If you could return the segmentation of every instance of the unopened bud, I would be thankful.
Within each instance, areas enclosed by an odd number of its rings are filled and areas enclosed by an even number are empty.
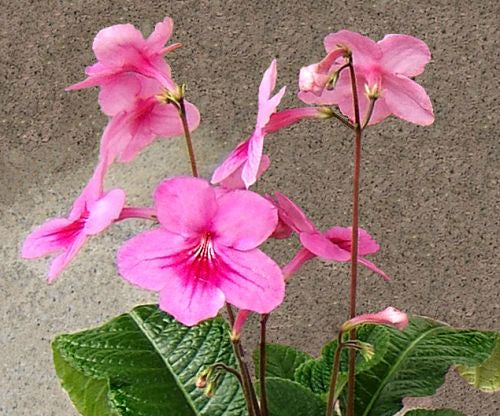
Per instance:
[[[216,387],[216,383],[214,382],[209,382],[204,390],[204,395],[209,398],[213,397],[213,396],[215,393]]]
[[[196,387],[202,389],[206,387],[207,385],[207,381],[211,374],[214,368],[210,367],[205,369],[204,369],[197,378],[195,382]]]
[[[365,84],[364,87],[366,96],[370,99],[375,99],[379,98],[380,94],[379,86],[376,82],[371,88],[368,84]]]
[[[360,348],[359,349],[360,352],[365,361],[369,361],[373,358],[375,354],[375,350],[373,345],[368,343],[363,342],[358,340],[357,342]]]

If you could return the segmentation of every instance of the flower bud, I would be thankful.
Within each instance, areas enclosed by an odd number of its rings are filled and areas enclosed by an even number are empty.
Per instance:
[[[360,315],[344,323],[341,328],[341,332],[347,332],[360,325],[367,324],[377,324],[388,325],[396,328],[399,330],[404,330],[408,324],[408,315],[393,307],[389,307],[382,311],[372,314],[366,314]]]

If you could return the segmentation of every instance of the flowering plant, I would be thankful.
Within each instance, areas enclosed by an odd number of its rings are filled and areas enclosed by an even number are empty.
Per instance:
[[[359,195],[362,138],[367,128],[391,115],[419,125],[429,125],[435,120],[429,95],[413,78],[422,73],[431,56],[426,43],[409,35],[387,35],[378,43],[360,34],[344,30],[325,36],[326,56],[319,62],[300,69],[298,98],[308,106],[278,110],[285,87],[274,93],[277,77],[276,59],[266,68],[258,92],[257,122],[246,140],[240,142],[215,171],[210,181],[199,176],[191,133],[198,127],[201,118],[196,106],[186,100],[186,85],[176,83],[164,56],[178,48],[179,44],[166,45],[174,30],[171,18],[165,18],[147,39],[131,24],[114,25],[97,33],[93,46],[97,62],[86,69],[87,78],[67,89],[71,90],[99,86],[99,107],[110,118],[102,137],[96,170],[73,204],[68,217],[52,219],[35,229],[25,240],[21,255],[29,259],[56,253],[48,273],[49,283],[57,279],[89,239],[128,217],[151,222],[152,228],[126,241],[117,253],[118,272],[125,280],[141,288],[159,293],[159,305],[141,305],[97,328],[56,337],[53,343],[54,366],[63,386],[80,413],[85,416],[154,415],[347,416],[412,415],[459,415],[451,410],[404,409],[404,397],[433,395],[451,366],[476,387],[490,392],[500,389],[498,334],[491,332],[457,329],[428,318],[411,316],[393,307],[374,313],[358,314],[356,300],[358,263],[387,280],[391,278],[367,257],[378,252],[381,246],[359,224]],[[339,123],[354,133],[354,159],[352,224],[348,227],[334,226],[321,232],[293,200],[278,191],[264,196],[249,190],[267,170],[272,159],[264,153],[264,138],[304,119]],[[290,346],[266,343],[266,326],[272,312],[286,299],[286,286],[306,262],[316,258],[326,262],[351,262],[349,318],[315,358]],[[153,207],[128,206],[124,189],[105,189],[105,177],[112,163],[129,163],[157,138],[185,137],[193,176],[170,176],[155,187]],[[259,247],[268,239],[288,239],[296,235],[302,246],[282,268]],[[241,340],[246,323],[252,313],[260,315],[260,345],[254,356],[254,378]]]

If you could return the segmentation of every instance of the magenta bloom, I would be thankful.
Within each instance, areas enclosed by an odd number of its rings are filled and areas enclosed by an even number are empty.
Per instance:
[[[432,104],[425,90],[411,78],[421,74],[431,58],[430,50],[424,42],[412,36],[397,34],[386,35],[381,41],[375,42],[367,37],[351,31],[343,30],[326,36],[324,43],[328,55],[321,63],[303,68],[299,82],[299,98],[309,104],[338,105],[343,114],[354,120],[354,115],[350,76],[348,70],[342,71],[333,90],[324,89],[327,80],[345,61],[341,56],[327,71],[326,67],[331,63],[327,58],[332,55],[336,57],[342,49],[351,50],[357,81],[361,118],[366,114],[369,103],[368,95],[375,95],[379,97],[375,104],[374,111],[369,124],[374,124],[380,122],[391,114],[410,122],[421,125],[430,125],[434,120]]]
[[[164,59],[164,55],[180,46],[180,44],[174,44],[168,47],[164,47],[173,32],[173,22],[171,18],[166,17],[162,22],[158,23],[150,36],[146,40],[140,31],[130,24],[118,24],[101,30],[96,36],[93,43],[93,49],[98,62],[86,68],[87,79],[67,88],[73,90],[96,86],[105,86],[121,75],[127,73],[137,73],[157,80],[166,88],[171,90],[175,89],[175,84],[172,80],[170,68]]]
[[[49,282],[54,281],[75,256],[90,236],[95,235],[103,231],[119,217],[125,202],[125,192],[120,189],[114,189],[106,193],[102,193],[99,182],[102,164],[96,170],[95,175],[74,203],[68,218],[56,218],[48,221],[34,230],[25,240],[22,249],[22,257],[29,259],[43,256],[54,253],[61,253],[51,262],[48,278]]]
[[[104,132],[101,145],[101,154],[106,153],[111,164],[117,156],[120,162],[131,162],[139,152],[150,144],[158,137],[169,138],[183,135],[183,126],[176,107],[173,103],[167,104],[159,101],[156,96],[163,88],[158,81],[135,74],[121,74],[106,85],[101,91],[99,99],[103,112],[111,117],[109,123]],[[194,105],[185,101],[186,113],[190,132],[198,127],[200,122],[200,114]]]
[[[118,263],[119,271],[125,279],[142,288],[160,292],[160,308],[171,314],[178,320],[186,325],[194,325],[203,320],[216,316],[226,301],[241,309],[246,309],[261,313],[268,313],[282,302],[284,295],[284,280],[279,266],[261,251],[257,247],[270,236],[277,224],[277,210],[269,201],[255,193],[245,190],[219,192],[202,178],[178,177],[166,180],[159,185],[154,196],[160,228],[142,233],[125,243],[118,253]]]
[[[303,247],[292,260],[283,270],[285,279],[289,279],[305,262],[317,256],[322,259],[328,261],[346,262],[351,260],[352,252],[352,242],[351,227],[334,227],[324,232],[319,231],[300,208],[284,195],[276,191],[275,196],[280,219],[294,231],[298,234]],[[363,256],[375,253],[379,251],[380,247],[376,241],[363,229],[359,229],[358,252],[358,262],[378,274],[382,276],[385,280],[389,280],[388,276],[381,270]]]
[[[343,324],[341,329],[344,333],[360,325],[367,324],[377,324],[393,326],[394,327],[401,331],[405,329],[408,325],[409,321],[407,314],[398,310],[397,308],[389,307],[382,311],[372,314],[363,314],[351,319]]]

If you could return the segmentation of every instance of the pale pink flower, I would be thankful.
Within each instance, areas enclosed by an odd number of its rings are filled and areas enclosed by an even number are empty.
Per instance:
[[[172,80],[170,66],[164,61],[164,55],[180,46],[180,44],[173,44],[168,47],[164,47],[173,32],[173,20],[167,16],[162,22],[156,24],[155,29],[148,38],[144,39],[143,34],[131,24],[120,24],[111,26],[101,30],[96,36],[93,43],[93,49],[98,62],[86,68],[87,79],[67,88],[69,90],[73,90],[96,86],[105,87],[109,82],[113,82],[117,76],[127,73],[137,73],[157,80],[167,89],[174,90],[176,86]]]
[[[115,189],[102,193],[102,180],[103,166],[100,162],[92,179],[74,203],[68,218],[56,218],[48,221],[34,230],[25,240],[22,249],[22,257],[28,259],[35,258],[55,253],[60,253],[51,263],[48,276],[49,283],[54,281],[80,250],[89,237],[100,233],[110,226],[120,215],[125,201],[125,192],[121,189]]]
[[[428,125],[435,121],[431,102],[425,90],[411,78],[422,73],[431,56],[429,49],[423,41],[409,35],[393,34],[387,35],[377,43],[367,37],[351,31],[343,30],[327,35],[324,41],[325,48],[328,54],[336,53],[340,49],[347,49],[351,51],[356,74],[361,118],[366,114],[369,103],[368,95],[378,96],[369,125],[380,122],[391,114],[410,122],[421,125]],[[334,89],[320,88],[324,79],[329,77],[346,61],[342,58],[338,58],[337,62],[325,72],[326,65],[315,68],[304,69],[303,81],[298,85],[304,87],[299,93],[299,99],[309,104],[338,105],[343,114],[354,120],[353,102],[350,77],[348,69],[342,70]],[[304,80],[305,73],[310,71],[309,78],[319,78],[321,82],[313,81],[310,88]]]
[[[160,307],[185,325],[192,325],[215,316],[226,301],[241,309],[246,309],[261,313],[268,313],[282,302],[284,295],[284,283],[280,268],[270,258],[257,248],[262,243],[270,236],[277,224],[277,209],[267,200],[255,193],[245,190],[219,192],[202,178],[179,177],[166,180],[159,185],[154,196],[160,228],[140,234],[125,243],[118,253],[118,265],[120,272],[125,279],[142,288],[160,292]]]
[[[360,325],[367,324],[378,324],[391,326],[401,331],[402,331],[408,326],[409,320],[407,314],[393,307],[388,307],[382,311],[372,314],[363,314],[355,317],[344,323],[341,328],[342,332],[346,332]]]
[[[120,162],[131,162],[139,152],[150,144],[158,137],[167,138],[183,135],[183,126],[176,106],[172,103],[167,104],[159,100],[156,95],[160,93],[162,88],[158,81],[135,74],[121,74],[100,91],[99,101],[103,112],[111,118],[103,134],[101,145],[101,153],[107,153],[109,165],[117,157]],[[200,114],[194,105],[185,100],[185,107],[189,130],[192,131],[198,127],[200,122]]]
[[[258,102],[258,112],[256,126],[251,136],[238,145],[215,171],[210,182],[215,184],[220,183],[224,186],[235,187],[240,187],[242,182],[247,189],[256,182],[269,165],[269,158],[263,154],[264,137],[269,133],[275,132],[306,118],[327,118],[332,116],[327,109],[311,107],[289,109],[278,112],[276,110],[285,92],[285,86],[275,95],[271,97],[271,93],[275,87],[277,72],[275,59],[264,73],[259,89]]]
[[[352,234],[351,227],[333,227],[324,232],[319,231],[301,209],[283,194],[276,192],[275,195],[280,220],[298,234],[303,247],[297,254],[291,262],[282,269],[286,280],[287,280],[307,261],[317,256],[323,260],[329,261],[346,262],[351,260],[352,252]],[[358,254],[358,262],[374,272],[382,276],[386,280],[390,280],[387,275],[364,256],[378,252],[380,247],[376,241],[363,229],[359,229]]]

